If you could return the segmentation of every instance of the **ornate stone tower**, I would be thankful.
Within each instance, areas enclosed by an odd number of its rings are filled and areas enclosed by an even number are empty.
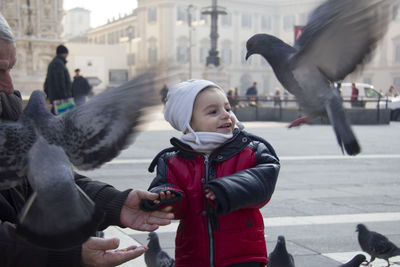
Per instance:
[[[63,0],[0,0],[0,11],[6,19],[12,29],[16,39],[17,49],[17,63],[12,72],[15,88],[20,91],[24,97],[29,97],[31,92],[38,89],[42,90],[48,64],[55,55],[56,47],[63,42],[60,37],[63,29],[61,22],[64,14],[63,7]]]

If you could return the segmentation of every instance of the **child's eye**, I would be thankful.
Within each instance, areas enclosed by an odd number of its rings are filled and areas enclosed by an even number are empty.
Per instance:
[[[232,111],[231,110],[230,106],[229,108],[224,109],[228,112]]]
[[[215,110],[210,110],[208,114],[214,114],[218,111]]]

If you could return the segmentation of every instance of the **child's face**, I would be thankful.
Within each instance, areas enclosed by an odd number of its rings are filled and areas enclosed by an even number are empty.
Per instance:
[[[235,126],[236,122],[235,118],[231,112],[231,107],[226,96],[220,89],[214,87],[210,87],[201,91],[197,96],[194,104],[192,117],[191,121],[191,125],[192,129],[196,132],[215,132],[223,134],[231,134]]]

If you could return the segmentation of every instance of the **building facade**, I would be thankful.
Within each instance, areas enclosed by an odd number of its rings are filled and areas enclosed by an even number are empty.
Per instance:
[[[20,90],[24,97],[29,97],[31,92],[36,89],[42,90],[43,86],[43,82],[46,74],[48,64],[55,55],[56,48],[62,41],[61,36],[63,29],[61,22],[64,14],[63,5],[63,0],[33,0],[29,1],[17,0],[0,0],[0,11],[8,22],[15,36],[17,48],[17,63],[12,71],[12,75],[16,89]]]
[[[86,9],[78,7],[69,10],[65,12],[65,15],[63,19],[63,26],[64,30],[62,36],[63,39],[71,39],[85,35],[90,28],[90,11]]]

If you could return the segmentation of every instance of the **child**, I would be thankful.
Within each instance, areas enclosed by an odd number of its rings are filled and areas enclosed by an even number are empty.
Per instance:
[[[174,146],[160,152],[149,167],[151,173],[157,165],[157,175],[151,184],[149,190],[160,194],[159,200],[153,202],[147,201],[142,202],[142,208],[146,210],[155,210],[166,205],[171,205],[176,218],[180,220],[175,242],[175,266],[199,267],[252,266],[258,267],[267,265],[267,255],[263,219],[259,209],[268,202],[274,190],[280,167],[278,158],[270,144],[261,138],[243,131],[231,109],[229,102],[222,88],[212,82],[204,80],[190,80],[176,85],[169,90],[164,112],[165,119],[176,129],[184,133],[180,139],[172,138],[170,143]],[[234,128],[237,123],[240,128]]]

